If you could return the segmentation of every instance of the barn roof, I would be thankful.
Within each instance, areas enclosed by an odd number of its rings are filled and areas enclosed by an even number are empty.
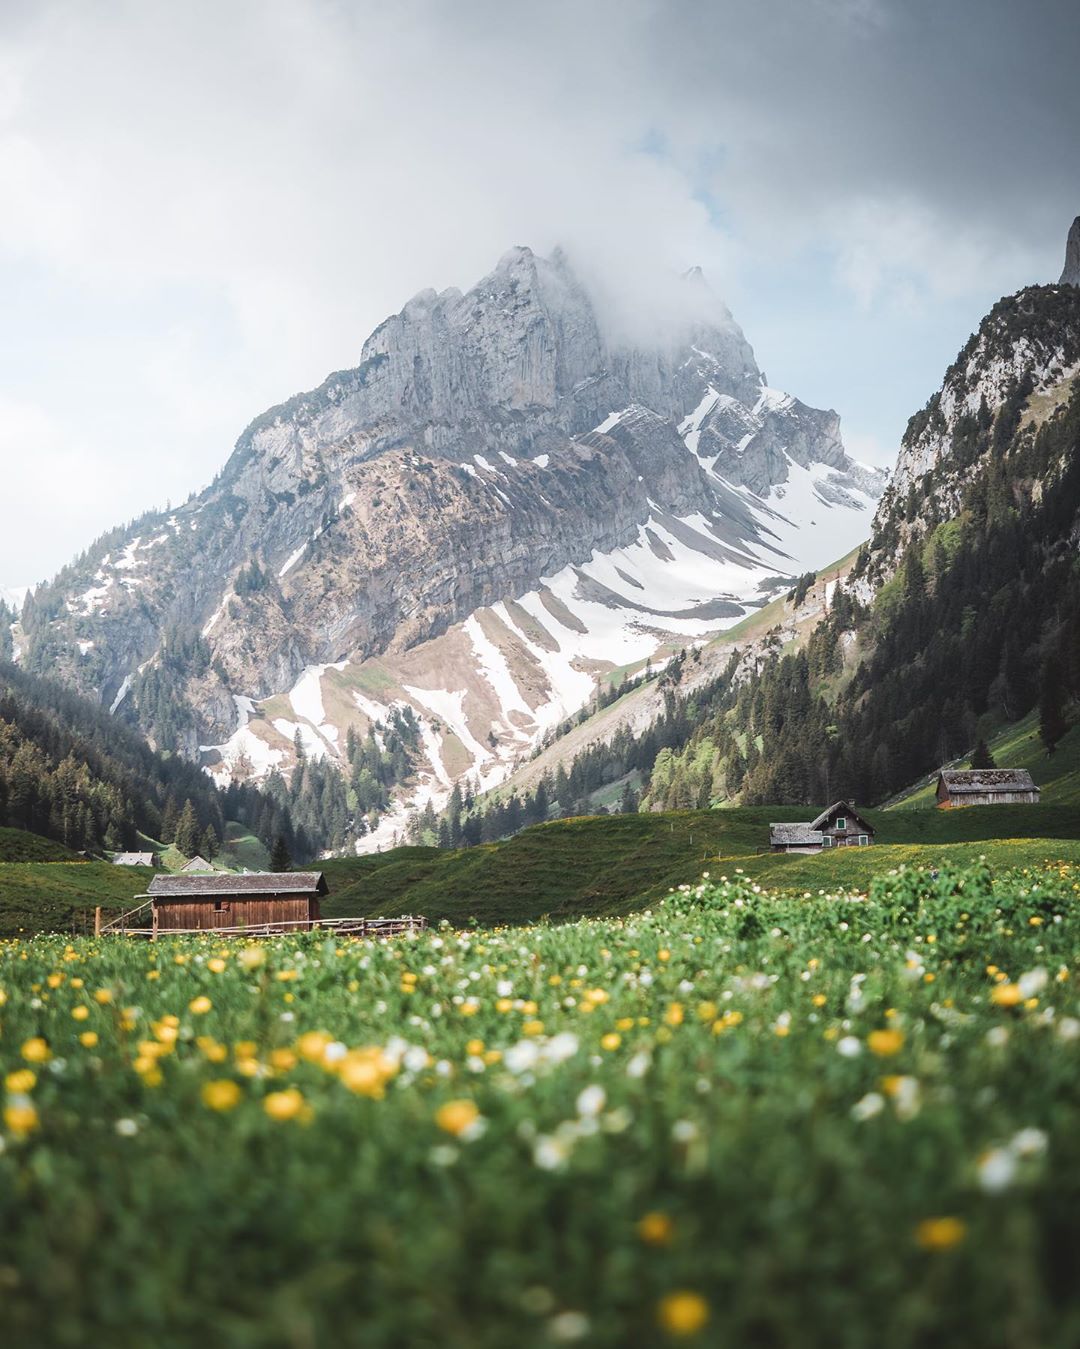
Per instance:
[[[154,854],[150,852],[123,852],[114,854],[112,861],[114,865],[133,866],[154,866]]]
[[[823,841],[823,833],[808,823],[770,823],[770,845],[784,844],[789,846],[800,845],[806,846],[813,845],[821,845]]]
[[[325,895],[329,891],[322,872],[302,872],[272,873],[241,874],[201,873],[157,875],[150,882],[148,893],[155,898],[177,898],[198,899],[204,897],[260,895]]]
[[[982,794],[999,792],[1038,791],[1029,771],[1025,769],[993,769],[941,770],[940,777],[950,794]]]
[[[863,827],[864,832],[871,834],[875,832],[872,826],[857,811],[851,803],[844,801],[837,801],[811,822],[811,828],[820,829],[830,822],[833,817],[842,813],[846,816],[850,816],[859,822]]]

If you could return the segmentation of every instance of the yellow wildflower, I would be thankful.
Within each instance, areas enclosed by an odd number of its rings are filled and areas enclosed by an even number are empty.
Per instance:
[[[1019,985],[1015,983],[1000,983],[991,990],[990,999],[994,1005],[1005,1007],[1014,1007],[1022,1001],[1022,994]]]
[[[210,1011],[212,1006],[211,1000],[206,995],[200,995],[193,999],[189,1004],[189,1011],[196,1015],[202,1015]]]
[[[280,1091],[271,1093],[264,1099],[263,1106],[265,1113],[272,1119],[283,1122],[295,1119],[305,1111],[305,1102],[302,1093],[294,1087]]]
[[[691,1291],[680,1290],[667,1295],[660,1301],[657,1311],[657,1318],[661,1327],[667,1334],[677,1337],[687,1337],[697,1334],[705,1325],[710,1317],[709,1305],[701,1295]]]
[[[242,1098],[241,1088],[232,1079],[216,1079],[204,1083],[201,1089],[201,1099],[207,1107],[216,1111],[224,1111],[231,1110],[239,1104]]]
[[[25,1094],[30,1092],[36,1084],[37,1078],[36,1074],[30,1069],[19,1069],[8,1074],[5,1079],[5,1089],[12,1094]]]
[[[621,1037],[618,1033],[610,1032],[602,1036],[600,1042],[601,1047],[607,1051],[613,1051],[619,1048],[621,1041]]]
[[[898,1053],[904,1044],[904,1034],[896,1029],[874,1030],[867,1036],[866,1043],[871,1052],[880,1057],[889,1057]]]
[[[81,1003],[72,1008],[71,1014],[72,1018],[77,1021],[83,1021],[89,1018],[90,1012],[89,1008]]]
[[[918,1224],[915,1230],[915,1239],[918,1245],[927,1251],[943,1251],[955,1247],[965,1239],[967,1229],[965,1222],[955,1217],[944,1216],[925,1219]]]
[[[225,960],[219,957],[213,957],[207,963],[207,968],[214,973],[223,973],[226,968],[226,964]]]
[[[441,1129],[457,1137],[461,1136],[473,1127],[480,1118],[480,1111],[472,1100],[460,1099],[444,1103],[435,1113],[435,1123]]]
[[[113,1001],[113,994],[111,990],[107,988],[98,988],[93,995],[94,999],[101,1005],[107,1005]]]
[[[678,1026],[682,1024],[684,1017],[684,1011],[681,1003],[675,1002],[668,1007],[664,1019],[669,1026]]]
[[[80,1034],[79,1039],[81,1045],[85,1048],[92,1048],[96,1047],[99,1041],[98,1033],[93,1031],[87,1031]]]
[[[639,1239],[647,1245],[660,1246],[668,1245],[674,1237],[674,1224],[669,1215],[656,1211],[647,1212],[638,1222],[636,1228]]]
[[[22,1057],[28,1062],[35,1063],[45,1063],[51,1058],[51,1052],[45,1039],[41,1037],[32,1037],[24,1042],[21,1048]]]
[[[3,1115],[5,1127],[16,1137],[23,1137],[39,1128],[39,1118],[36,1108],[27,1097],[15,1097],[8,1102]]]

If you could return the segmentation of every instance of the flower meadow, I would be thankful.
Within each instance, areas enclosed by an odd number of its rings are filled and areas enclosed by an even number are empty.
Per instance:
[[[24,1346],[479,1346],[588,1345],[1073,1346],[1080,1342],[1080,1004],[1079,875],[1069,866],[995,873],[984,863],[961,870],[902,870],[876,878],[868,893],[766,893],[736,871],[681,889],[655,908],[620,919],[504,929],[439,930],[385,943],[307,935],[263,941],[37,938],[0,945],[0,1060],[4,1076],[0,1173],[0,1292],[5,1344]]]

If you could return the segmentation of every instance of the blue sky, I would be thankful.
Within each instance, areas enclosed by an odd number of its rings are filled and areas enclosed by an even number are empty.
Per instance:
[[[849,449],[879,463],[892,459],[907,418],[937,386],[945,367],[995,298],[1030,282],[1057,280],[1067,227],[1080,208],[1079,20],[1064,0],[951,0],[599,0],[586,4],[411,0],[392,6],[337,0],[193,0],[181,6],[162,0],[14,0],[0,8],[0,399],[0,586],[48,576],[105,529],[203,486],[222,465],[243,426],[264,408],[354,362],[369,330],[423,286],[471,285],[515,242],[546,251],[557,243],[646,311],[649,274],[701,264],[744,328],[771,383],[840,413]]]

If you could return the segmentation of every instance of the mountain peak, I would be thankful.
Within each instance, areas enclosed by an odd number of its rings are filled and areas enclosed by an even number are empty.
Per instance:
[[[1065,264],[1058,284],[1080,285],[1080,215],[1074,219],[1067,237]]]

